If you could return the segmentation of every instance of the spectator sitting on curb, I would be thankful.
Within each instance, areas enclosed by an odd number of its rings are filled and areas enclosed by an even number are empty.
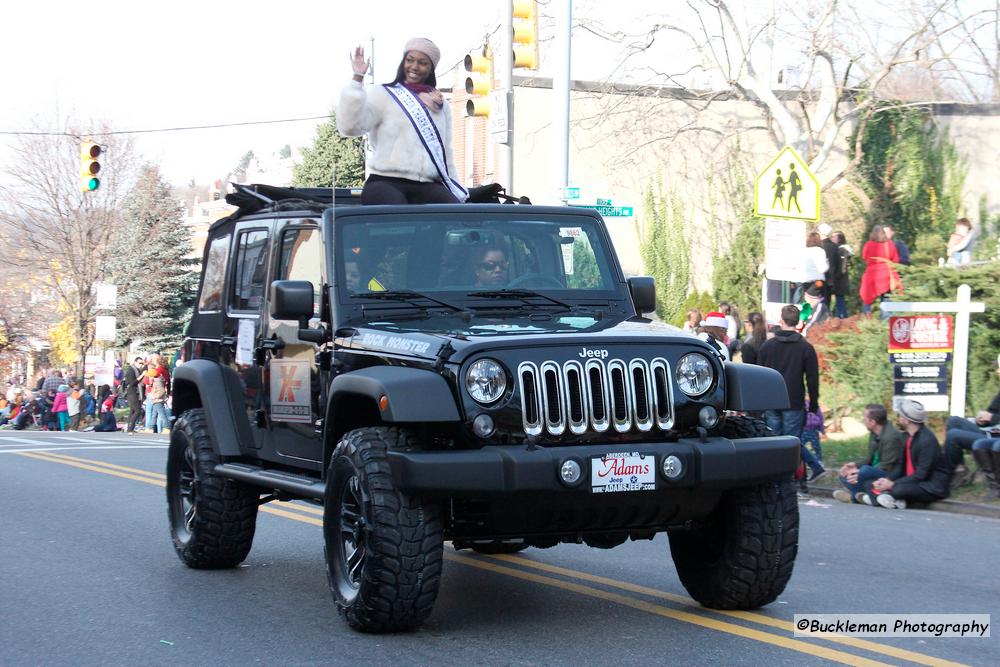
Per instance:
[[[978,467],[989,477],[990,473],[996,474],[1000,458],[1000,452],[993,458],[989,453],[992,449],[987,442],[974,449],[974,444],[990,437],[985,428],[1000,425],[1000,391],[985,409],[976,414],[974,418],[951,416],[947,418],[944,448],[946,457],[955,470],[950,484],[953,489],[972,482],[972,474],[964,464],[964,450],[971,450]],[[994,364],[1000,377],[1000,355]],[[995,442],[1000,446],[1000,439]],[[977,456],[976,449],[981,452]]]
[[[877,504],[888,509],[905,509],[909,502],[933,502],[947,497],[951,468],[944,456],[936,437],[925,425],[927,415],[923,405],[911,399],[905,399],[900,402],[898,410],[901,426],[907,435],[901,460],[894,473],[865,484],[870,493],[860,493],[861,501],[869,505]]]
[[[863,489],[866,482],[885,477],[897,468],[903,446],[903,435],[888,421],[886,408],[882,405],[873,403],[866,406],[863,412],[862,420],[869,432],[868,455],[864,461],[846,463],[839,469],[840,481],[846,489],[838,489],[833,492],[833,497],[843,503],[860,502],[855,498]]]

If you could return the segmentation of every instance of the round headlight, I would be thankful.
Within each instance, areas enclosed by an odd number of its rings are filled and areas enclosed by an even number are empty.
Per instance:
[[[714,372],[710,362],[704,355],[693,353],[682,357],[677,364],[675,370],[675,381],[682,392],[689,396],[698,396],[705,393],[711,387],[714,377]]]
[[[480,404],[489,404],[495,402],[504,394],[507,382],[506,371],[500,363],[491,359],[481,359],[470,365],[466,375],[466,388],[472,398]]]

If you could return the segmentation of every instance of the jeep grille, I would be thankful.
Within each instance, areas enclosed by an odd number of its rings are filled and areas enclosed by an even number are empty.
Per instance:
[[[648,362],[642,359],[604,361],[592,358],[584,364],[574,360],[564,362],[546,361],[540,364],[522,362],[517,369],[524,429],[527,435],[538,435],[545,431],[552,435],[560,435],[568,431],[575,435],[589,431],[604,432],[611,428],[622,434],[634,428],[641,432],[649,431],[655,426],[661,430],[671,430],[674,420],[672,388],[669,363],[660,357]]]

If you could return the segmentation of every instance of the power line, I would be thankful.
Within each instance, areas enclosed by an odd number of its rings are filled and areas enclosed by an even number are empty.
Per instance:
[[[330,114],[313,116],[259,121],[249,121],[203,125],[131,130],[122,130],[102,132],[85,132],[81,134],[62,131],[38,131],[0,130],[0,136],[64,136],[78,138],[82,136],[101,136],[124,135],[196,130],[284,123],[329,119],[334,117]],[[464,57],[442,72],[442,76],[449,74],[463,64]],[[502,27],[498,25],[484,36],[484,41],[487,41]]]
[[[230,127],[299,122],[312,120],[329,119],[334,117],[330,114],[313,116],[259,121],[250,121],[214,124],[147,129],[109,131],[105,132],[85,132],[85,136],[104,136],[138,134],[223,128]],[[77,133],[53,131],[8,131],[0,130],[0,135],[27,136],[59,136],[80,137]]]

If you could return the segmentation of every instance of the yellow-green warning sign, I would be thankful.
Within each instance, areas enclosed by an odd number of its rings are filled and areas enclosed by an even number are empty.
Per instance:
[[[762,217],[797,219],[815,221],[819,219],[820,209],[820,186],[815,176],[793,148],[786,146],[757,177],[755,184],[755,215]]]

